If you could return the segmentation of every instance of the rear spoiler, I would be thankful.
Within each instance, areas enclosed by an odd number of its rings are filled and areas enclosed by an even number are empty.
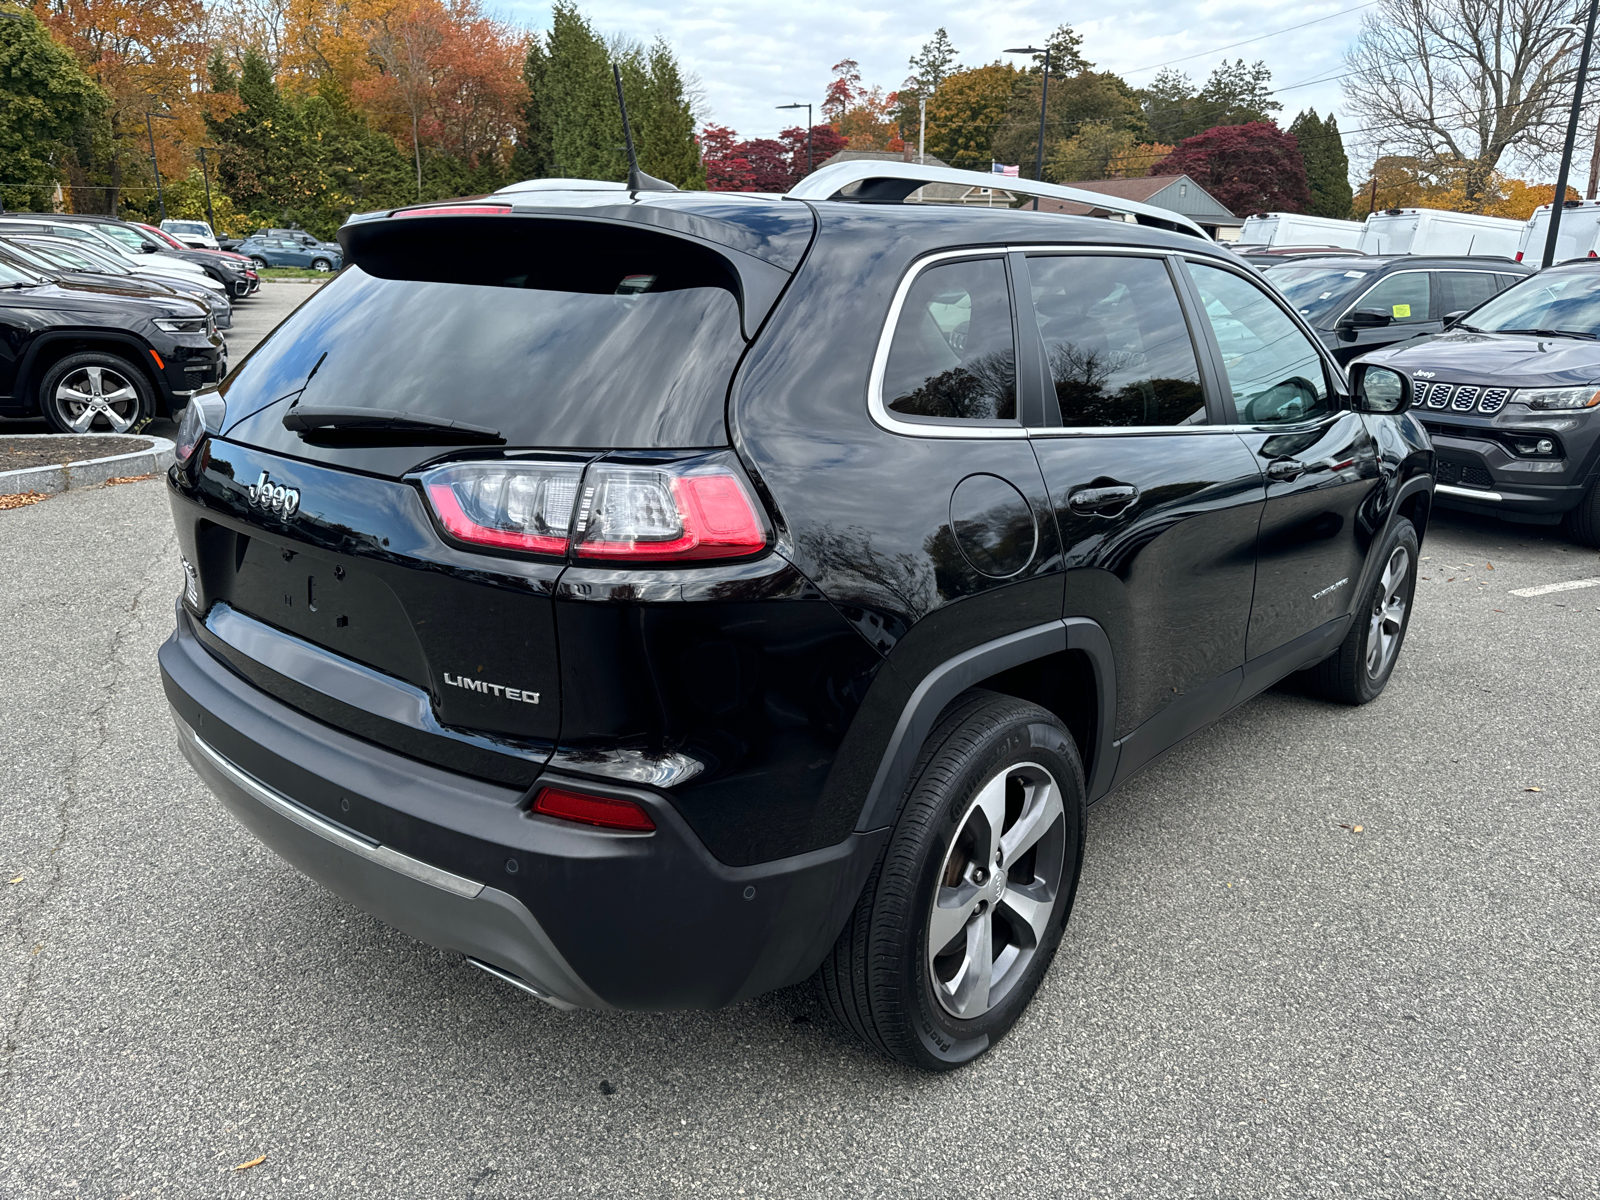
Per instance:
[[[1138,223],[1189,234],[1210,241],[1208,236],[1193,220],[1176,211],[1109,195],[1058,185],[941,166],[889,161],[857,160],[826,165],[809,175],[787,193],[785,198],[812,201],[836,200],[872,203],[901,203],[920,187],[930,184],[945,184],[1002,190],[1016,195],[1063,200],[1134,217]],[[858,185],[846,195],[845,188]]]

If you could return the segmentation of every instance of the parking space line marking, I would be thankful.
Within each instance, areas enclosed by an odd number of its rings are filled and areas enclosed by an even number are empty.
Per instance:
[[[1521,597],[1534,597],[1559,592],[1581,589],[1600,585],[1600,578],[1568,581],[1512,590],[1511,595]]]

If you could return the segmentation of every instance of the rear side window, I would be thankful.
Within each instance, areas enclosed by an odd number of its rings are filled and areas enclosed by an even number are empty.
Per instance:
[[[1196,354],[1174,286],[1162,260],[1129,256],[1072,256],[1031,257],[1029,263],[1034,309],[1065,427],[1124,426],[1173,426],[1205,423],[1206,413]]]
[[[1441,318],[1452,313],[1472,310],[1495,295],[1506,286],[1501,280],[1506,277],[1486,272],[1445,271],[1436,273],[1438,310],[1437,315]]]
[[[686,448],[726,444],[725,401],[732,374],[744,347],[736,282],[725,261],[709,250],[667,235],[577,222],[478,221],[476,230],[438,231],[413,220],[383,236],[273,333],[234,374],[226,387],[229,411],[242,416],[295,392],[322,358],[301,403],[377,408],[465,422],[498,430],[510,445],[581,448]]]
[[[882,391],[888,409],[902,415],[949,420],[1016,420],[1015,348],[1007,273],[1002,259],[961,260],[928,268],[916,278],[905,299],[891,344]]]

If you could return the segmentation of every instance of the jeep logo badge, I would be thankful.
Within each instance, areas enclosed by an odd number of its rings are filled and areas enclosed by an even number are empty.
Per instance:
[[[249,504],[286,518],[293,516],[298,509],[300,501],[300,493],[298,489],[271,483],[267,470],[263,470],[258,480],[247,489]]]

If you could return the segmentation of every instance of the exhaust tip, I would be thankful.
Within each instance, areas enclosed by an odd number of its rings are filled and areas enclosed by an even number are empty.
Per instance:
[[[476,958],[468,956],[467,960],[470,964],[504,982],[535,997],[554,1008],[563,1011],[573,1011],[578,1006],[559,998],[539,987],[504,969]]]

